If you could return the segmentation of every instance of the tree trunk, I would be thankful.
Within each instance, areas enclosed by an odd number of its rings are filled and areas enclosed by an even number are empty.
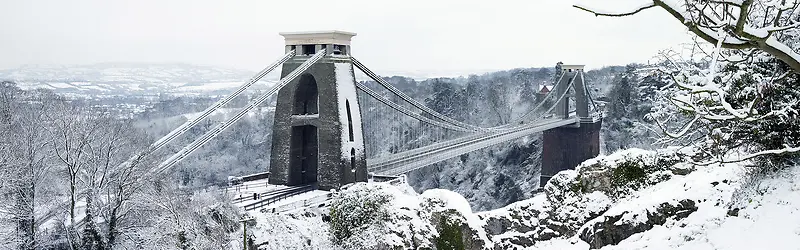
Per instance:
[[[89,193],[86,198],[86,214],[84,220],[83,239],[82,243],[83,249],[87,249],[94,250],[104,249],[103,242],[96,225],[94,221],[94,212],[92,206],[93,199],[92,196],[92,190],[90,189]]]
[[[107,244],[106,246],[108,250],[112,249],[115,244],[115,242],[117,234],[117,227],[116,229],[118,219],[117,214],[118,210],[120,206],[115,206],[110,213],[107,228],[108,226],[107,239]]]
[[[118,215],[119,211],[122,207],[125,200],[121,197],[123,193],[123,189],[121,186],[117,186],[117,195],[114,199],[115,204],[108,216],[107,233],[107,242],[106,246],[109,250],[113,248],[116,242],[116,238],[118,235],[118,231],[117,226],[119,219]]]
[[[34,250],[36,245],[35,238],[35,229],[33,207],[33,182],[29,186],[23,184],[17,189],[16,208],[16,213],[15,217],[17,229],[17,235],[20,242],[17,249],[26,250]]]
[[[75,178],[71,176],[70,177],[70,217],[71,227],[75,227],[75,206],[76,200],[75,195],[76,189],[75,182]]]

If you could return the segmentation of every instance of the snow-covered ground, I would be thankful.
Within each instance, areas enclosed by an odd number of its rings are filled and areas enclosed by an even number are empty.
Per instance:
[[[420,246],[432,246],[431,237],[437,235],[436,230],[430,222],[433,212],[451,209],[467,215],[466,219],[470,227],[478,231],[483,224],[478,217],[473,213],[466,199],[456,193],[446,190],[429,190],[421,194],[415,193],[411,187],[404,183],[396,186],[386,183],[373,182],[375,183],[356,183],[335,196],[339,199],[365,198],[365,192],[376,195],[387,195],[391,200],[383,208],[390,212],[387,218],[391,223],[377,223],[369,225],[354,236],[348,245],[358,248],[374,249],[383,246],[401,246],[410,244],[415,241]],[[255,212],[251,213],[256,222],[253,232],[256,244],[260,244],[259,249],[342,249],[342,247],[333,243],[328,221],[328,208],[311,207],[291,213],[279,214]],[[361,215],[359,211],[344,211],[353,215]],[[434,206],[430,201],[436,201]]]
[[[681,179],[672,180],[642,191],[637,198],[611,209],[629,209],[647,204],[651,197],[661,197],[677,199],[694,199],[702,202],[698,203],[698,210],[682,220],[669,223],[630,237],[617,246],[610,246],[602,249],[775,249],[800,249],[800,182],[800,167],[795,166],[768,178],[750,183],[745,182],[745,169],[742,165],[730,164],[722,167],[712,167],[701,169]],[[737,216],[728,216],[728,210],[723,204],[732,204],[734,209],[739,208]],[[714,185],[720,179],[729,181],[729,183],[720,182]]]
[[[695,202],[697,210],[682,219],[670,218],[662,225],[654,225],[652,229],[632,235],[616,245],[606,245],[602,249],[800,249],[796,243],[800,241],[800,167],[794,166],[770,176],[762,177],[755,175],[743,163],[718,165],[700,166],[693,172],[685,176],[677,175],[668,180],[635,192],[623,199],[614,202],[609,209],[600,216],[585,223],[579,231],[592,230],[592,225],[597,225],[617,216],[622,216],[619,221],[614,222],[615,226],[643,224],[661,204],[667,203],[676,204],[681,201],[690,200]],[[590,249],[590,244],[581,239],[580,233],[572,237],[536,242],[535,246],[525,249]],[[542,203],[548,202],[540,197],[525,201],[489,213],[500,213],[514,207],[535,205],[530,203],[537,200]]]
[[[348,193],[359,194],[365,190],[390,196],[390,201],[385,207],[388,217],[370,222],[352,239],[351,246],[373,247],[378,246],[434,246],[444,227],[436,219],[450,209],[457,212],[451,219],[462,220],[465,234],[467,249],[502,249],[515,246],[519,249],[590,249],[591,244],[584,241],[588,235],[598,236],[604,225],[609,230],[632,230],[624,226],[649,224],[651,228],[626,234],[617,245],[604,243],[602,249],[800,249],[797,244],[800,240],[800,167],[794,166],[773,174],[755,175],[742,162],[722,165],[696,166],[692,173],[672,175],[669,179],[620,197],[611,198],[602,192],[596,191],[584,194],[580,206],[564,205],[557,206],[544,194],[495,210],[473,214],[463,197],[447,190],[429,190],[419,195],[406,185],[394,186],[381,183],[360,183],[342,191],[335,199],[346,197]],[[269,242],[267,249],[278,249],[297,243],[298,249],[321,248],[341,248],[334,243],[326,209],[313,209],[282,215],[257,214],[256,238],[261,242]],[[543,212],[534,217],[526,217],[525,211],[549,211],[557,213],[581,213],[589,211],[603,211],[577,226],[578,231],[567,237],[558,236],[525,244],[517,241],[507,241],[515,236],[532,237],[533,230],[523,233],[510,229],[501,235],[492,235],[487,223],[489,219],[503,217],[522,228],[547,222],[552,213]],[[694,204],[680,216],[666,216],[664,222],[652,223],[654,214],[661,213],[666,203],[678,206],[681,202]],[[581,166],[587,167],[597,162],[615,162],[624,157],[653,155],[647,151],[626,150],[588,161]],[[561,174],[574,177],[579,171],[570,170]]]
[[[258,204],[271,196],[271,193],[296,189],[297,187],[286,186],[282,185],[272,185],[267,183],[269,182],[265,179],[246,182],[224,189],[225,193],[234,200],[235,205],[243,209]],[[267,211],[271,213],[276,213],[299,209],[307,206],[321,203],[329,199],[329,192],[321,190],[312,190],[280,199],[257,209]],[[252,198],[255,193],[262,196],[255,199]],[[251,213],[259,213],[255,211]]]
[[[772,177],[749,184],[756,186],[744,186],[746,168],[740,165],[730,164],[721,167],[717,166],[705,167],[683,178],[676,178],[640,191],[632,197],[616,204],[607,213],[617,213],[647,209],[664,200],[690,199],[697,200],[697,211],[683,219],[668,221],[663,225],[658,225],[647,231],[633,235],[616,245],[607,246],[600,249],[695,249],[699,250],[728,249],[734,250],[759,249],[800,249],[797,243],[800,242],[800,167],[793,167]],[[589,245],[576,236],[568,239],[558,239],[537,243],[537,246],[528,249],[589,249]],[[731,204],[738,209],[738,216],[729,215],[725,204]]]

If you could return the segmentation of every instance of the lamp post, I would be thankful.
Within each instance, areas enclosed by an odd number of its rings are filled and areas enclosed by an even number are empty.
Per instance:
[[[241,222],[243,226],[243,250],[247,250],[247,242],[248,244],[247,237],[247,222],[250,221],[255,220],[255,218],[247,215],[246,215],[238,222]]]

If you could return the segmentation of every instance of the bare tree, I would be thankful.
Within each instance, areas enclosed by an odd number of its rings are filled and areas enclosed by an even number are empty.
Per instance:
[[[657,58],[656,73],[670,83],[667,87],[669,108],[661,104],[662,109],[652,114],[667,136],[664,141],[682,141],[700,149],[693,160],[699,160],[698,164],[744,161],[756,158],[767,165],[778,166],[800,151],[799,137],[792,132],[786,133],[781,131],[798,131],[800,127],[797,117],[799,92],[790,86],[797,86],[800,72],[800,56],[797,52],[800,47],[800,1],[794,0],[642,0],[641,5],[628,11],[617,12],[599,11],[591,7],[580,5],[574,6],[599,16],[619,17],[637,14],[646,9],[657,7],[664,9],[705,42],[695,41],[690,52],[671,50],[662,51]],[[677,120],[681,125],[674,126]]]
[[[144,227],[135,228],[129,232],[131,237],[126,237],[128,241],[122,244],[127,245],[134,243],[145,246],[145,248],[161,248],[165,247],[183,249],[221,249],[227,247],[230,241],[228,235],[239,228],[237,219],[241,216],[230,203],[219,202],[226,198],[217,190],[195,191],[186,188],[173,181],[165,181],[159,185],[147,185],[135,203],[143,209],[136,213],[148,213],[147,219],[139,223],[148,225]],[[133,238],[136,242],[129,242]]]
[[[147,137],[140,131],[130,128],[133,126],[129,120],[124,122],[119,122],[109,127],[108,138],[104,139],[108,147],[105,154],[101,154],[104,168],[108,164],[115,166],[108,177],[109,181],[104,190],[105,200],[108,202],[102,214],[107,219],[106,238],[106,244],[109,248],[114,247],[121,232],[120,225],[128,216],[133,208],[129,204],[142,190],[142,186],[146,181],[139,178],[146,173],[147,167],[155,163],[145,159],[137,158],[129,162],[125,162],[128,157],[133,154],[140,151],[148,146],[146,141]]]
[[[24,93],[11,86],[5,84],[0,89],[0,109],[6,113],[0,121],[0,146],[2,150],[0,164],[0,169],[5,176],[1,191],[12,196],[13,202],[0,205],[0,212],[8,214],[15,226],[14,242],[18,249],[35,249],[40,247],[36,240],[37,232],[36,220],[34,211],[37,205],[45,199],[38,198],[38,194],[49,171],[48,159],[50,138],[45,127],[49,125],[44,115],[51,110],[52,104],[49,100],[53,97],[52,93],[44,92],[34,92]]]
[[[118,129],[115,123],[115,120],[105,113],[100,113],[88,121],[97,125],[98,132],[89,141],[86,152],[86,166],[84,170],[80,172],[79,177],[84,188],[83,196],[86,202],[85,209],[85,217],[83,221],[83,230],[82,247],[85,249],[101,249],[105,248],[105,242],[95,221],[98,211],[102,209],[107,200],[102,199],[98,199],[99,193],[107,186],[112,169],[117,163],[114,158],[120,158],[117,153],[126,142],[124,137],[120,136],[122,129]]]
[[[599,16],[622,17],[636,14],[646,9],[657,7],[662,8],[683,24],[692,32],[704,40],[712,44],[719,44],[722,48],[742,50],[757,49],[765,52],[784,62],[796,72],[800,72],[800,56],[797,52],[800,46],[797,41],[800,40],[800,1],[795,0],[648,0],[642,0],[641,5],[629,10],[616,12],[600,11],[584,5],[574,5],[574,7],[587,11]]]
[[[66,171],[70,197],[69,207],[70,223],[74,228],[75,224],[76,205],[81,195],[85,190],[79,189],[82,185],[80,176],[87,170],[83,169],[90,164],[91,152],[91,144],[97,140],[102,132],[102,127],[108,125],[101,122],[102,118],[99,118],[83,105],[77,104],[65,100],[57,105],[57,111],[48,113],[53,121],[52,133],[53,137],[52,148],[57,161],[64,165]]]
[[[752,58],[741,60],[730,60],[730,58],[742,58],[743,53],[752,53],[739,50],[723,50],[719,44],[711,48],[698,43],[688,53],[672,49],[663,51],[657,57],[656,74],[672,84],[662,89],[667,101],[655,104],[654,112],[648,115],[656,120],[666,136],[662,141],[672,144],[679,142],[701,149],[694,158],[697,164],[706,164],[741,161],[755,159],[763,166],[781,167],[783,161],[790,159],[800,150],[799,138],[800,123],[798,116],[800,93],[795,87],[800,79],[800,74],[794,74],[790,68],[776,59],[766,60],[762,58],[771,58],[761,51],[755,51]]]
[[[132,121],[118,119],[101,110],[92,109],[81,103],[72,102],[46,91],[22,91],[5,81],[0,87],[0,176],[3,180],[0,184],[0,248],[36,249],[52,247],[51,243],[43,239],[52,233],[39,228],[45,222],[65,223],[58,215],[70,213],[65,226],[68,245],[74,249],[115,249],[131,241],[125,240],[136,236],[143,227],[151,227],[148,217],[161,211],[147,204],[153,198],[144,191],[155,190],[153,178],[158,178],[161,183],[168,181],[169,177],[149,173],[154,159],[147,158],[149,137],[142,131],[135,128]],[[184,201],[192,191],[184,190],[181,194],[159,193],[161,199],[175,203],[180,195]],[[56,190],[67,190],[58,194],[66,199],[54,199],[49,192]],[[191,206],[182,205],[173,209],[172,213],[187,213],[174,209],[192,210]],[[188,228],[189,231],[201,230],[205,222]],[[53,173],[65,175],[51,184]],[[57,230],[56,234],[64,233],[61,228],[51,228]],[[48,207],[50,212],[35,211]],[[153,228],[155,233],[164,233],[158,228]],[[84,202],[85,208],[75,206]],[[79,216],[80,212],[85,212],[83,217]],[[44,214],[37,218],[34,214]]]
[[[135,157],[130,161],[125,161],[146,147],[146,134],[135,128],[130,120],[120,120],[101,110],[91,110],[75,107],[74,116],[66,117],[57,120],[57,157],[61,163],[66,165],[72,199],[70,203],[73,225],[78,224],[83,226],[80,242],[82,249],[110,249],[114,247],[120,234],[120,224],[133,208],[127,205],[139,191],[143,180],[139,178],[144,170],[143,165],[150,164],[139,157]],[[79,222],[75,222],[75,202],[81,199],[85,202],[85,217]],[[102,221],[102,225],[95,222]]]

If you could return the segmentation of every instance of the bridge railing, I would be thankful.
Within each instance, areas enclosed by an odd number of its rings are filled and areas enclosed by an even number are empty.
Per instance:
[[[266,197],[256,202],[249,204],[245,205],[244,208],[247,211],[258,209],[264,207],[300,194],[312,191],[317,189],[316,183],[309,185],[284,189],[274,192],[266,193]]]

